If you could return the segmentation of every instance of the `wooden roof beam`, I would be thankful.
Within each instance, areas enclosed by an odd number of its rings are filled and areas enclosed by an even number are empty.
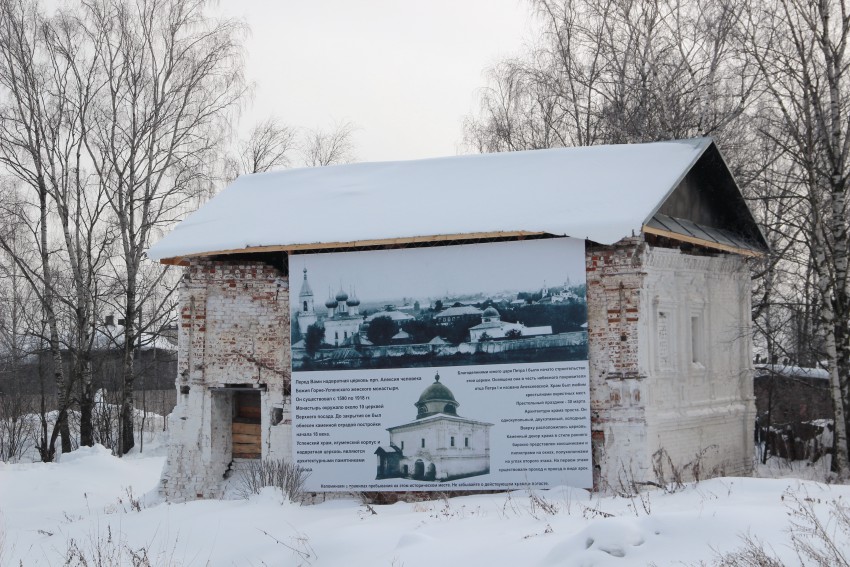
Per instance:
[[[294,252],[310,250],[322,250],[379,246],[390,246],[421,243],[490,239],[497,238],[520,238],[545,235],[545,232],[533,231],[508,231],[504,232],[493,232],[426,236],[404,237],[385,239],[342,242],[313,243],[307,244],[256,246],[237,249],[221,250],[186,255],[181,257],[162,258],[160,264],[186,266],[191,258],[196,258],[223,255],[276,252]]]

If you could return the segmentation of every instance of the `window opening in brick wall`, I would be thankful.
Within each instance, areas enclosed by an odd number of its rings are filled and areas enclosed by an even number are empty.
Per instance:
[[[692,315],[690,329],[691,333],[691,362],[694,364],[702,364],[704,356],[703,352],[702,319],[699,315]]]
[[[656,332],[657,338],[657,355],[658,365],[660,369],[667,369],[671,368],[669,339],[670,335],[669,322],[669,318],[667,313],[663,311],[659,311],[657,315],[657,328]]]

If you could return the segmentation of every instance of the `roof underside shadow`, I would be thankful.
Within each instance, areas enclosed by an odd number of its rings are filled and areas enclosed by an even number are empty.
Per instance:
[[[712,142],[669,195],[661,202],[643,227],[643,232],[709,248],[751,256],[760,256],[768,251],[768,246],[731,173],[716,146]]]

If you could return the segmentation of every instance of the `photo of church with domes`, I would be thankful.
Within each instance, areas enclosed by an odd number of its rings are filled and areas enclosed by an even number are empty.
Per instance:
[[[441,382],[438,373],[433,382],[423,391],[415,405],[417,411],[416,418],[411,422],[387,428],[390,435],[388,447],[380,446],[375,452],[378,460],[376,479],[402,478],[425,481],[443,482],[487,474],[490,472],[490,432],[491,424],[459,416],[457,410],[459,403],[449,388]]]
[[[292,363],[295,371],[426,367],[587,360],[587,314],[583,243],[568,239],[552,239],[518,243],[504,242],[417,249],[364,251],[292,256],[290,270],[295,275],[290,291]]]

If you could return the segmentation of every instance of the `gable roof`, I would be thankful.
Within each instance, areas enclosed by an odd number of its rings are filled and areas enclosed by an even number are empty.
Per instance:
[[[181,223],[147,252],[152,259],[173,262],[187,257],[233,253],[307,249],[536,234],[564,235],[610,244],[646,228],[661,207],[705,155],[719,155],[710,137],[688,140],[639,144],[579,147],[450,157],[411,161],[368,163],[297,169],[242,176]],[[764,241],[721,157],[707,167],[725,182],[717,183],[738,196],[734,206],[742,206],[750,229],[747,237],[764,249]],[[665,226],[660,235],[669,236],[682,230]]]

